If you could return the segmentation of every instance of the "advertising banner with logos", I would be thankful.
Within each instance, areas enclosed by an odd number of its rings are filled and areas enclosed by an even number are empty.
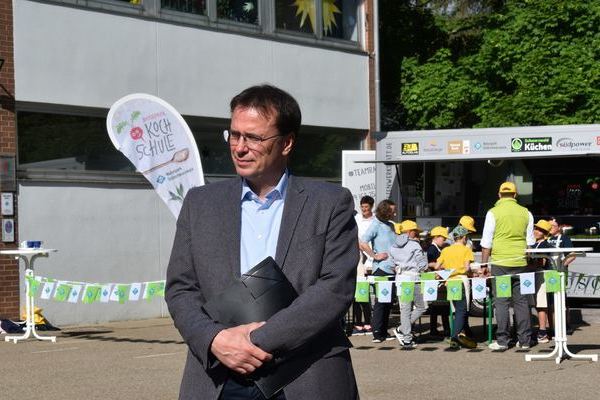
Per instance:
[[[368,195],[375,199],[375,204],[377,204],[377,200],[375,187],[376,171],[377,167],[376,164],[366,163],[375,159],[375,150],[344,150],[342,153],[342,186],[348,188],[352,194],[354,201],[355,210],[360,213],[360,199],[364,196]]]
[[[588,155],[600,155],[600,125],[565,125],[560,126],[466,129],[449,130],[405,131],[389,132],[381,134],[377,144],[377,162],[396,162],[458,160],[474,160],[543,157],[558,157]]]
[[[402,163],[419,162],[520,159],[540,157],[600,156],[600,125],[565,125],[557,126],[520,127],[510,128],[487,128],[444,130],[404,131],[381,132],[376,134],[377,141],[375,162],[378,166],[377,173],[377,198],[382,199],[392,197],[393,188],[397,187],[396,172]]]
[[[129,159],[140,173],[148,180],[176,218],[178,217],[183,201],[189,189],[205,184],[199,153],[193,136],[188,126],[182,117],[172,106],[161,99],[147,94],[132,94],[119,99],[110,109],[106,121],[108,133],[113,145]]]

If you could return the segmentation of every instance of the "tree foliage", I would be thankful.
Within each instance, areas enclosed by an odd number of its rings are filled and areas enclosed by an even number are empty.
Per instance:
[[[474,6],[474,0],[467,0],[467,12],[459,12],[458,2],[436,2],[440,8],[434,9],[430,1],[421,11],[435,22],[427,28],[435,33],[434,48],[423,46],[421,52],[405,53],[395,71],[395,77],[388,80],[387,75],[382,76],[383,84],[392,83],[395,87],[394,97],[388,100],[395,117],[383,119],[397,123],[392,129],[416,129],[546,125],[559,124],[596,123],[600,120],[600,0],[581,2],[565,0],[513,0],[488,2],[486,6]],[[449,12],[449,3],[457,12]],[[412,7],[419,7],[416,1]]]

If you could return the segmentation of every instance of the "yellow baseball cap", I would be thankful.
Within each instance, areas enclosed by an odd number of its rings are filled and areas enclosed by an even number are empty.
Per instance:
[[[420,232],[423,230],[417,226],[416,222],[415,222],[411,220],[406,220],[401,222],[401,232],[407,232],[412,230],[416,230]]]
[[[534,227],[544,231],[547,233],[549,232],[551,228],[551,224],[550,222],[546,220],[540,219],[534,226]]]
[[[437,227],[432,228],[430,232],[430,236],[434,237],[439,236],[441,236],[445,238],[446,239],[448,239],[449,234],[448,233],[448,228],[440,226],[435,226]]]
[[[395,233],[399,235],[400,234],[402,233],[402,225],[399,223],[394,222],[393,225],[394,225],[394,229]]]
[[[505,182],[500,185],[499,192],[500,194],[505,193],[517,193],[516,185],[512,182]]]
[[[461,217],[458,224],[464,227],[471,232],[476,232],[475,226],[475,222],[473,218],[470,216],[466,215]]]

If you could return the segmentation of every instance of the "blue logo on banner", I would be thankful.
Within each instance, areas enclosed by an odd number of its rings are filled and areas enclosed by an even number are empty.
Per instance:
[[[529,280],[525,280],[525,282],[523,283],[526,287],[530,287],[532,284],[533,283]]]
[[[387,296],[389,293],[390,292],[386,289],[384,289],[381,291],[382,295]]]
[[[479,292],[482,292],[484,289],[484,285],[483,287],[480,283],[475,289]]]
[[[434,293],[435,291],[436,290],[430,287],[427,291],[430,295]]]
[[[500,286],[500,288],[502,291],[506,291],[508,289],[508,285],[506,283],[502,283]]]

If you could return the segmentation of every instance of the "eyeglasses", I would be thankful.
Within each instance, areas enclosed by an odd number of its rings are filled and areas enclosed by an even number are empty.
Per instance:
[[[241,134],[241,132],[224,130],[223,134],[225,141],[229,143],[230,146],[236,146],[242,138],[243,138],[247,147],[251,149],[255,149],[261,146],[264,141],[283,136],[284,135],[279,134],[267,137],[262,137],[258,135],[252,134]]]

